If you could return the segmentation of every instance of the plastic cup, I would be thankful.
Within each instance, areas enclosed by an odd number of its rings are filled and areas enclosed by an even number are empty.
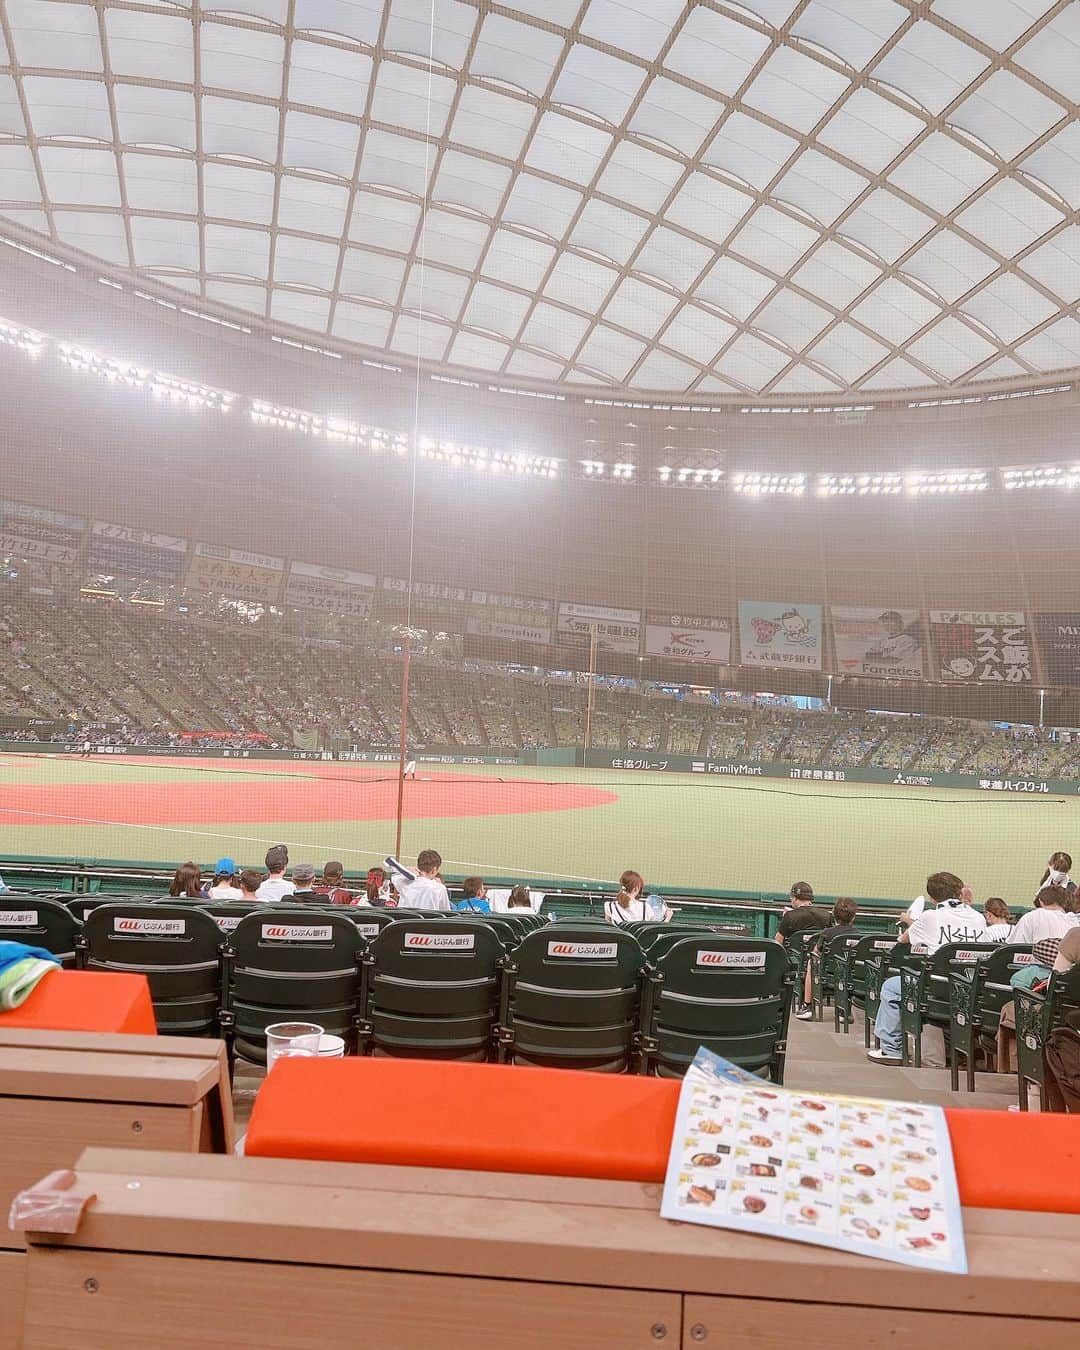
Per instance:
[[[345,1043],[342,1037],[331,1034],[323,1034],[320,1040],[318,1052],[318,1058],[330,1058],[345,1057]]]
[[[300,1022],[285,1022],[270,1025],[266,1029],[266,1052],[267,1072],[271,1070],[280,1058],[317,1058],[323,1028],[317,1024]]]

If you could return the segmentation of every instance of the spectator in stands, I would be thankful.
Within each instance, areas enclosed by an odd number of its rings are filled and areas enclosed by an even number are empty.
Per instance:
[[[451,907],[448,891],[440,875],[442,856],[435,849],[424,849],[418,854],[416,873],[405,867],[395,858],[388,856],[384,861],[400,899],[401,904],[411,908],[427,910],[450,911]]]
[[[233,859],[227,857],[217,860],[213,882],[207,892],[208,898],[215,900],[243,900],[243,894],[240,888],[236,885],[236,879],[239,869]]]
[[[6,884],[0,875],[0,894],[6,894],[10,892],[10,888]]]
[[[1065,912],[1073,926],[1080,925],[1080,890],[1075,890],[1068,893],[1064,905]]]
[[[955,874],[940,872],[928,877],[926,887],[927,906],[898,940],[911,945],[913,949],[931,955],[944,945],[957,942],[982,942],[985,938],[986,924],[983,916],[970,905],[971,891]],[[868,1051],[868,1057],[875,1062],[894,1065],[902,1062],[902,1038],[900,1030],[900,999],[901,981],[899,975],[885,979],[881,991],[881,1000],[874,1030],[880,1047]]]
[[[513,887],[510,892],[507,903],[507,909],[526,908],[531,911],[533,907],[528,887],[520,884]]]
[[[489,902],[486,898],[486,886],[482,878],[476,877],[467,877],[462,884],[463,899],[452,903],[452,908],[456,911],[487,914],[491,914],[491,907]]]
[[[351,905],[354,898],[351,891],[344,887],[344,867],[340,861],[327,861],[324,865],[322,878],[313,888],[315,893],[332,904]]]
[[[845,897],[839,897],[833,905],[830,924],[815,935],[811,942],[812,948],[811,959],[807,963],[804,982],[803,999],[796,1009],[795,1016],[800,1020],[813,1020],[812,994],[813,973],[812,962],[818,958],[828,940],[835,936],[859,932],[854,922],[857,912],[857,907],[854,901]]]
[[[376,907],[392,907],[396,902],[389,896],[389,884],[387,874],[383,868],[377,866],[369,869],[365,883],[365,895],[367,904]]]
[[[1062,938],[1074,925],[1070,916],[1065,912],[1065,903],[1069,896],[1064,888],[1056,885],[1048,885],[1041,888],[1035,898],[1035,907],[1023,913],[1011,930],[1007,940],[1011,944],[1030,944],[1047,939]]]
[[[988,942],[1002,943],[1008,941],[1012,928],[1012,913],[1003,898],[991,897],[986,900],[983,907],[984,918],[987,926],[984,940]]]
[[[260,885],[264,879],[261,873],[255,869],[246,869],[240,873],[239,880],[242,900],[251,903],[257,902],[257,893]]]
[[[310,863],[302,862],[294,865],[292,869],[293,892],[288,898],[291,903],[307,903],[318,904],[326,898],[315,891],[316,867]]]
[[[1040,882],[1040,890],[1048,886],[1059,887],[1069,892],[1077,892],[1077,884],[1070,879],[1070,873],[1073,865],[1071,856],[1063,851],[1056,851],[1050,858]]]
[[[258,888],[257,897],[260,902],[276,902],[293,894],[295,887],[293,882],[285,878],[284,874],[288,864],[288,848],[283,844],[273,846],[266,851],[265,864],[269,875]]]
[[[188,861],[177,869],[169,889],[169,895],[174,898],[193,899],[201,899],[201,870],[195,863]]]
[[[775,940],[782,945],[797,933],[813,929],[825,929],[831,922],[831,912],[814,904],[814,892],[809,883],[802,881],[792,884],[789,893],[791,904],[780,920]]]
[[[657,896],[646,896],[644,879],[638,871],[628,870],[621,875],[619,883],[620,889],[615,899],[605,902],[604,913],[608,922],[621,926],[651,918],[657,921],[669,922],[674,912]]]
[[[1080,962],[1080,927],[1074,926],[1061,940],[1053,966],[1054,972],[1065,973],[1070,971],[1074,965]]]

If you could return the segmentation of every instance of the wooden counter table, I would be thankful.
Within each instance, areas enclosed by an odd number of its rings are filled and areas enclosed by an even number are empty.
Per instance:
[[[168,1155],[93,1149],[77,1164],[77,1190],[97,1195],[73,1236],[32,1235],[28,1258],[24,1350],[168,1350],[212,1344],[273,1345],[278,1350],[363,1345],[368,1350],[651,1350],[658,1346],[818,1350],[926,1347],[930,1350],[1013,1350],[1025,1344],[1064,1350],[1080,1337],[1080,1216],[966,1209],[969,1275],[936,1274],[807,1245],[669,1222],[658,1217],[660,1187],[650,1183],[255,1158]]]

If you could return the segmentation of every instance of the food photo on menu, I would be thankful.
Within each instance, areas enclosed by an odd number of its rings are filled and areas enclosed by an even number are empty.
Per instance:
[[[967,1268],[960,1208],[947,1125],[941,1108],[789,1089],[769,1083],[702,1049],[683,1082],[660,1214],[666,1218],[799,1240],[929,1269],[965,1273]]]

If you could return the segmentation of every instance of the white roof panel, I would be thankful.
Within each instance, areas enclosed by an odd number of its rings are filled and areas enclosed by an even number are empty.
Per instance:
[[[472,75],[497,79],[519,87],[535,95],[541,95],[547,90],[566,43],[563,37],[497,13],[490,13],[484,20],[470,66]]]
[[[834,54],[853,68],[860,69],[875,56],[885,42],[904,23],[908,11],[894,0],[812,0],[792,26],[793,34],[811,41]]]
[[[193,31],[190,19],[187,15],[153,14],[110,7],[104,11],[112,75],[162,79],[174,82],[189,83],[193,80]]]
[[[581,26],[582,33],[613,46],[619,47],[647,61],[653,61],[670,37],[671,29],[681,16],[685,8],[684,0],[591,0]]]
[[[997,70],[949,116],[951,124],[969,131],[1004,160],[1011,160],[1066,115],[1066,109],[1015,75],[1005,70]]]
[[[750,75],[755,65],[769,46],[769,39],[757,30],[715,11],[700,6],[692,10],[663,63],[671,70],[726,95],[733,95]]]
[[[131,221],[132,246],[135,266],[175,268],[198,272],[200,264],[199,231],[195,221],[136,216]]]
[[[976,5],[967,0],[934,0],[933,9],[935,14],[965,30],[991,47],[1002,50],[1011,45],[1054,4],[1056,0],[979,0]]]
[[[332,110],[355,118],[361,117],[365,110],[372,69],[372,58],[363,52],[297,39],[291,47],[288,98],[291,103]]]
[[[281,97],[283,74],[284,39],[278,34],[204,20],[200,27],[200,71],[203,84],[208,87],[275,98]]]
[[[96,10],[91,6],[59,0],[6,0],[5,9],[14,47],[14,56],[21,66],[85,71],[97,73],[103,70]]]
[[[1080,11],[1075,4],[1069,4],[1019,50],[1015,58],[1018,65],[1025,68],[1073,102],[1080,101]]]
[[[975,202],[956,217],[957,224],[1006,258],[1011,257],[1061,221],[1063,214],[1015,180],[1006,179],[997,183]]]
[[[99,83],[68,78],[27,76],[23,80],[24,92],[31,110],[34,133],[39,137],[88,137],[111,142],[113,134],[106,87]]]
[[[456,0],[391,0],[384,42],[387,51],[399,51],[426,59],[430,57],[446,65],[460,67],[467,53],[471,36],[478,18],[476,9]]]
[[[874,68],[875,77],[907,93],[932,114],[937,115],[961,93],[989,64],[988,57],[938,26],[927,23],[916,25],[909,29]]]
[[[1023,271],[1049,289],[1065,303],[1073,304],[1080,300],[1080,226],[1071,225],[1025,256],[1022,265]]]
[[[570,49],[554,86],[551,97],[555,102],[592,112],[614,126],[621,124],[645,77],[645,72],[638,66],[612,56],[582,43],[575,43]]]

